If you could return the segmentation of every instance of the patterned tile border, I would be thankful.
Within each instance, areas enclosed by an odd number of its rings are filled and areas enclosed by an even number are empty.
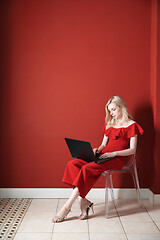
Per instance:
[[[0,199],[0,239],[7,240],[12,240],[14,237],[24,217],[26,212],[32,201],[32,199],[17,199],[13,198],[15,199]]]

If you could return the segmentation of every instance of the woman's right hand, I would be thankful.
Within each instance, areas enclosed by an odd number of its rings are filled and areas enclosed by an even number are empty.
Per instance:
[[[98,148],[95,148],[94,147],[93,152],[95,156],[98,150]]]

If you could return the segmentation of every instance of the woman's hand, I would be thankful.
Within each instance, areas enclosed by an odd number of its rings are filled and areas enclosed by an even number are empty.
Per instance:
[[[98,150],[98,148],[95,148],[94,147],[93,152],[95,156]]]
[[[116,157],[116,152],[108,152],[110,153],[105,153],[100,156],[99,159],[104,159],[110,157]]]

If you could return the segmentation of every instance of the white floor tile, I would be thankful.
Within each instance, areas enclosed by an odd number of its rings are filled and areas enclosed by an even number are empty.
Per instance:
[[[121,211],[121,213],[120,218],[123,223],[125,221],[130,222],[134,222],[132,221],[139,222],[152,222],[152,220],[148,213],[146,211],[132,212],[130,212],[129,209],[127,213],[126,211],[123,215]]]
[[[128,240],[160,240],[160,233],[156,234],[127,234],[127,236]]]
[[[52,234],[50,233],[17,233],[14,239],[15,240],[51,240],[51,238]]]
[[[109,204],[109,218],[105,219],[105,204],[104,199],[90,199],[94,204],[94,214],[90,211],[88,220],[79,220],[80,210],[78,199],[73,205],[72,210],[68,215],[65,221],[61,223],[52,223],[52,219],[61,207],[63,206],[67,199],[33,199],[33,200],[24,218],[14,239],[15,240],[61,240],[65,239],[76,240],[104,240],[108,239],[117,240],[160,240],[160,206],[152,206],[149,202],[145,201],[144,203],[145,209],[141,209],[136,199],[131,200],[121,199],[117,199],[115,202],[115,206],[112,201]]]
[[[159,221],[160,223],[160,206],[150,206],[152,205],[146,207],[146,208],[148,212],[148,213],[154,221]]]
[[[93,218],[88,220],[89,228],[89,232],[92,233],[124,233],[122,226],[119,220],[120,219],[113,219],[115,220],[110,219],[106,219],[101,217],[102,218],[98,217],[95,217],[97,218]]]
[[[18,230],[18,232],[30,232],[28,233],[37,232],[41,233],[44,232],[52,232],[53,226],[52,220],[53,214],[52,212],[39,211],[35,212],[34,211],[32,212],[27,212]]]
[[[95,203],[94,206],[95,217],[99,216],[104,217],[105,217],[105,203]],[[109,204],[108,217],[109,219],[113,219],[117,217],[118,217],[116,209],[113,203],[111,201]]]
[[[70,219],[69,217],[64,221],[59,223],[55,223],[54,226],[54,232],[56,233],[58,232],[63,233],[65,232],[72,233],[70,232],[75,233],[88,233],[88,225],[87,220],[82,220],[76,219],[71,217]]]
[[[93,235],[91,232],[90,236],[90,240],[108,240],[106,239],[111,240],[127,240],[126,235],[124,234],[111,234],[107,233],[109,234],[105,233],[107,234],[103,233],[105,234],[100,233],[98,234],[94,233]]]
[[[138,234],[143,233],[159,233],[159,231],[155,224],[152,222],[129,222],[123,221],[125,222],[122,222],[124,229],[126,233],[140,233]]]
[[[52,239],[50,240],[89,240],[89,236],[88,233],[53,233]]]
[[[35,211],[54,211],[54,213],[57,207],[58,201],[58,200],[59,199],[33,199],[31,204],[28,210],[28,212]]]
[[[146,209],[141,207],[140,206],[137,201],[136,199],[119,199],[115,200],[116,209],[117,209],[119,215],[128,215],[126,214],[131,213],[144,212],[142,211],[146,212]]]
[[[160,220],[155,220],[155,223],[159,229],[160,231]]]

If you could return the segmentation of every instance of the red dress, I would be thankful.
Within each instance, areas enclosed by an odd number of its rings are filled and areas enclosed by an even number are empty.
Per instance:
[[[125,157],[120,157],[118,156],[111,160],[100,164],[95,163],[91,162],[89,163],[83,160],[79,159],[74,159],[68,162],[63,178],[62,182],[69,184],[72,188],[78,187],[79,191],[81,197],[84,198],[93,186],[103,172],[104,171],[114,169],[120,169],[122,168],[124,163]],[[128,148],[129,146],[129,142],[130,138],[137,134],[139,135],[143,134],[143,130],[135,121],[134,123],[127,127],[117,128],[111,127],[107,129],[106,128],[106,123],[104,126],[102,132],[109,138],[108,142],[106,146],[103,150],[102,153],[117,151],[124,150]]]

